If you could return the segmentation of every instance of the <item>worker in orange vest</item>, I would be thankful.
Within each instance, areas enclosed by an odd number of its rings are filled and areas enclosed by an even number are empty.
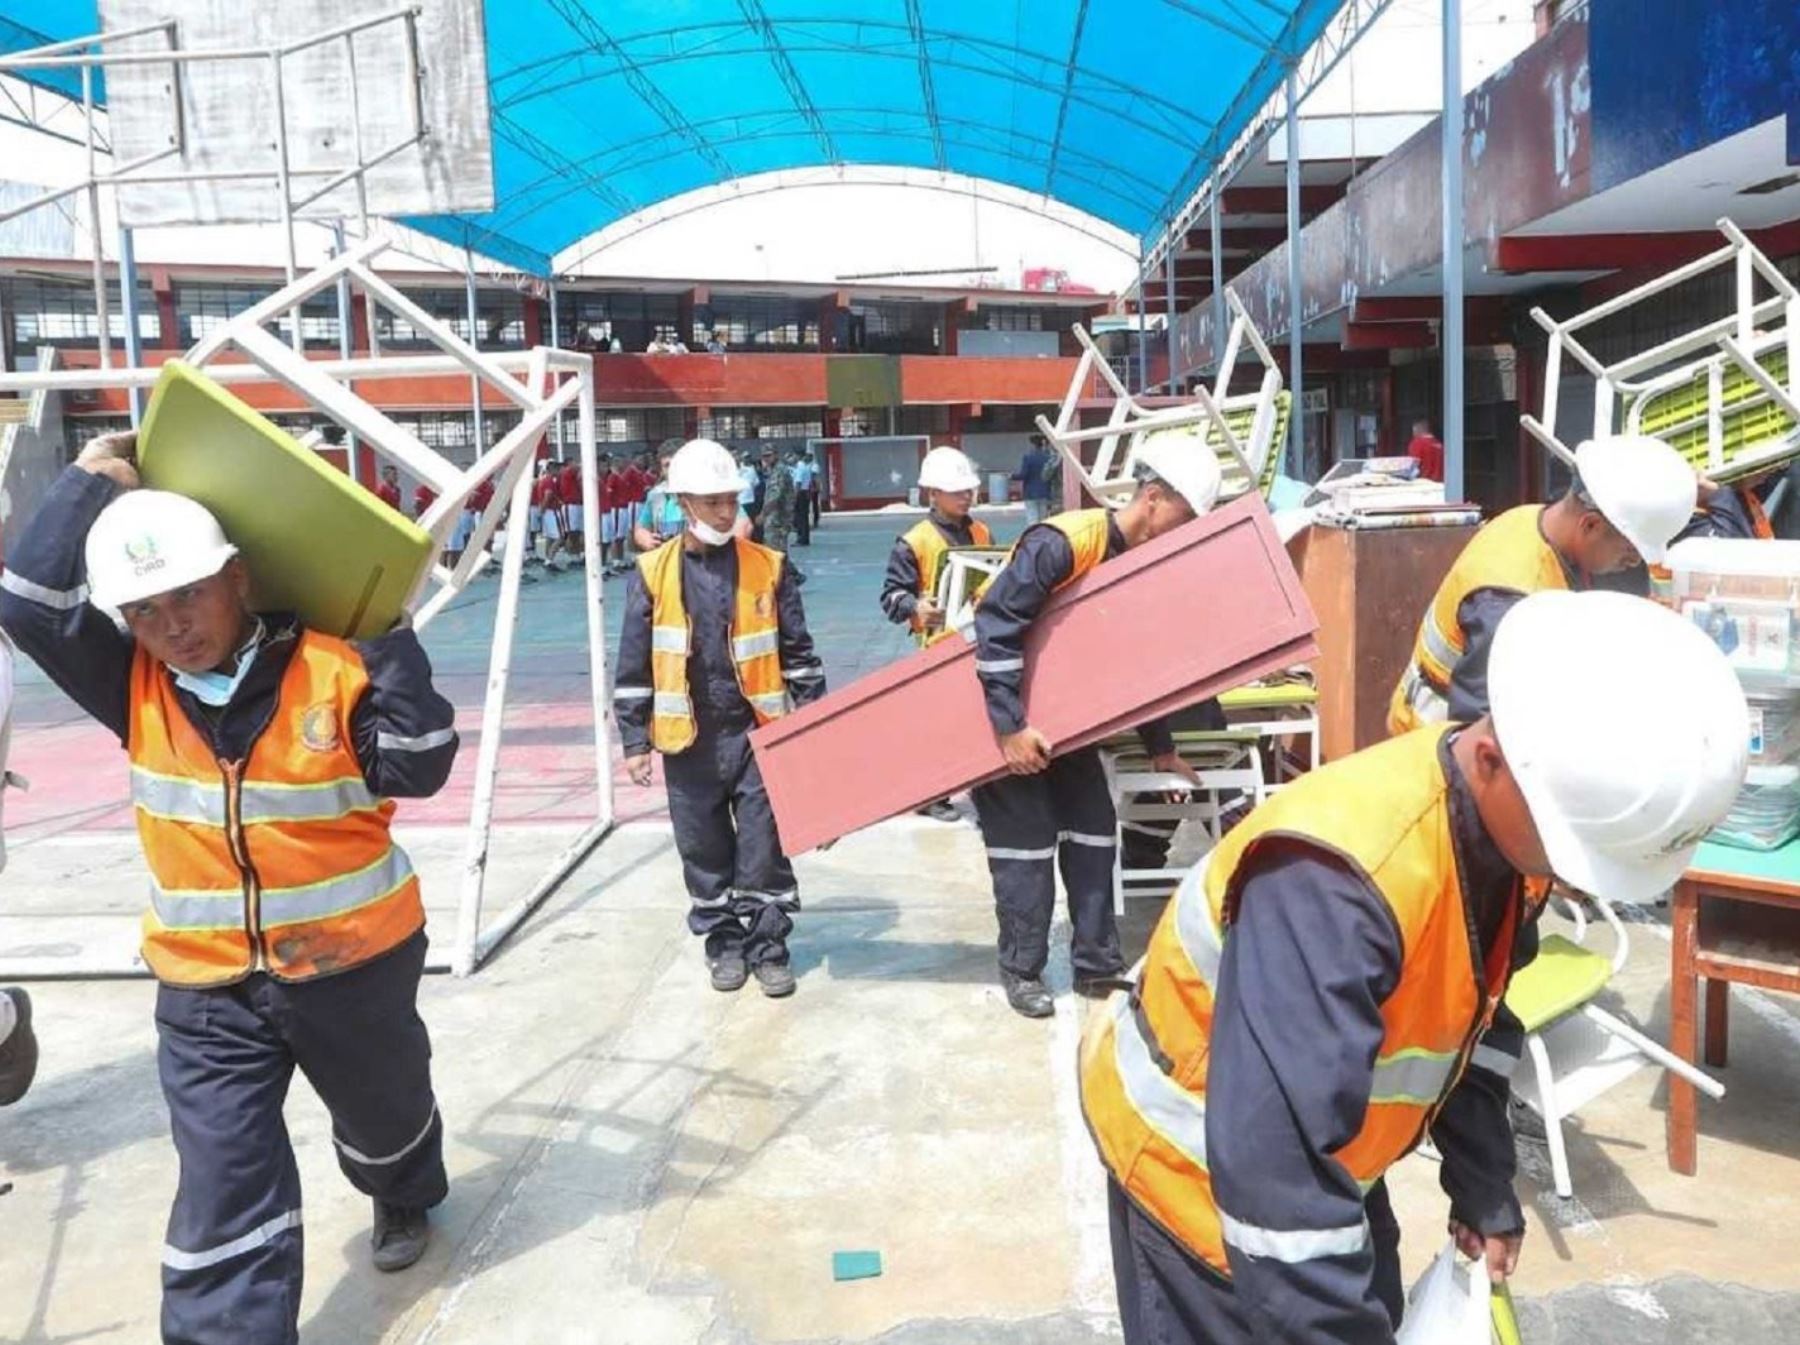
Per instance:
[[[984,592],[975,613],[976,665],[989,719],[1010,773],[972,791],[997,904],[999,976],[1008,1004],[1023,1017],[1050,1018],[1055,1006],[1042,977],[1048,957],[1057,867],[1063,876],[1073,931],[1071,952],[1077,994],[1100,994],[1124,969],[1112,903],[1117,816],[1097,747],[1061,753],[1028,721],[1024,699],[1026,634],[1051,595],[1123,552],[1187,523],[1212,506],[1221,484],[1216,456],[1183,429],[1149,435],[1136,453],[1138,486],[1130,502],[1116,512],[1103,508],[1066,512],[1025,530],[1007,563]],[[1139,729],[1155,770],[1183,775],[1198,785],[1197,772],[1177,754],[1169,728],[1160,722]],[[1108,651],[1119,666],[1129,666],[1131,650]]]
[[[940,446],[929,450],[921,464],[918,483],[930,510],[926,516],[897,539],[889,555],[880,596],[881,607],[889,622],[907,625],[917,643],[927,648],[949,635],[948,616],[935,599],[946,556],[951,549],[992,546],[992,535],[986,524],[970,517],[980,478],[967,456],[954,447]],[[939,799],[917,810],[923,815],[950,823],[962,816],[948,799]]]
[[[127,750],[138,830],[152,881],[142,955],[157,979],[158,1067],[181,1169],[163,1253],[163,1341],[189,1345],[295,1342],[302,1284],[301,1190],[282,1108],[296,1066],[328,1107],[340,1169],[373,1203],[372,1262],[386,1272],[413,1264],[428,1244],[427,1210],[447,1194],[440,1119],[431,1084],[429,1036],[415,1005],[426,945],[419,879],[389,831],[396,796],[429,796],[445,783],[457,748],[452,706],[433,689],[429,661],[408,626],[355,644],[308,629],[291,613],[252,610],[248,569],[210,511],[183,496],[139,488],[131,433],[95,439],[57,480],[12,549],[0,585],[0,624],[76,703],[116,734]]]
[[[1399,734],[1430,723],[1471,722],[1485,712],[1488,651],[1501,616],[1525,595],[1546,590],[1578,590],[1594,587],[1597,578],[1660,563],[1671,540],[1690,518],[1705,486],[1678,453],[1659,440],[1624,436],[1583,442],[1575,455],[1575,475],[1565,495],[1550,505],[1522,505],[1489,521],[1472,538],[1441,583],[1417,630],[1411,659],[1392,695],[1388,718],[1389,733]]]
[[[946,626],[947,614],[938,605],[934,597],[946,555],[953,548],[992,546],[992,535],[986,524],[970,517],[980,478],[968,457],[955,447],[941,446],[928,451],[921,465],[918,482],[930,512],[896,541],[888,560],[879,602],[889,621],[907,625],[920,645],[927,648],[950,633]]]
[[[1489,673],[1492,713],[1473,724],[1428,726],[1340,760],[1289,785],[1232,830],[1183,883],[1156,927],[1132,987],[1090,1018],[1080,1052],[1082,1108],[1108,1177],[1115,1275],[1126,1345],[1392,1344],[1403,1310],[1396,1224],[1383,1176],[1427,1136],[1439,1149],[1454,1241],[1499,1281],[1514,1269],[1523,1232],[1506,1101],[1524,1033],[1502,1002],[1513,970],[1536,953],[1535,918],[1549,877],[1622,901],[1646,900],[1679,879],[1700,840],[1730,806],[1747,771],[1748,708],[1731,667],[1702,631],[1659,606],[1625,594],[1550,592],[1531,595],[1510,608],[1494,637]]]
[[[1777,535],[1764,504],[1764,487],[1773,479],[1788,471],[1788,465],[1784,464],[1714,490],[1704,495],[1694,516],[1675,540],[1679,541],[1694,537],[1773,540]]]
[[[795,575],[782,554],[735,534],[741,478],[729,451],[712,440],[696,439],[684,444],[670,461],[665,484],[687,518],[686,530],[639,557],[628,576],[613,699],[629,779],[646,787],[652,780],[652,751],[663,754],[670,817],[690,899],[689,929],[704,940],[712,988],[733,993],[753,974],[766,997],[783,998],[796,990],[787,943],[801,901],[792,865],[783,853],[772,810],[749,740],[749,731],[825,694],[824,673],[811,641]]]

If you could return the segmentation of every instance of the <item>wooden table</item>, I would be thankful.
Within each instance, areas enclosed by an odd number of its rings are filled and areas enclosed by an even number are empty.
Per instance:
[[[1698,991],[1701,978],[1706,982],[1704,1063],[1717,1068],[1726,1065],[1729,982],[1800,994],[1800,838],[1773,852],[1762,852],[1704,844],[1674,893],[1671,998],[1671,1049],[1686,1061],[1695,1062],[1699,1032]],[[1694,1087],[1670,1072],[1667,1124],[1668,1161],[1672,1170],[1689,1176],[1696,1171],[1697,1094]]]

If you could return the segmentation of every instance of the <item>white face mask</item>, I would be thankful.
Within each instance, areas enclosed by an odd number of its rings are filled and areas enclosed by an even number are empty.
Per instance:
[[[688,525],[689,531],[704,544],[710,547],[721,547],[731,540],[731,533],[722,532],[699,518],[690,518]]]

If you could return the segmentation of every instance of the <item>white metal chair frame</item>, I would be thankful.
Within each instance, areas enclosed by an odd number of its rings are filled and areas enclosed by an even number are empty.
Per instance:
[[[1273,356],[1236,294],[1228,290],[1226,296],[1234,317],[1212,390],[1197,386],[1188,405],[1147,409],[1132,395],[1082,326],[1072,328],[1082,352],[1054,422],[1040,414],[1035,423],[1090,494],[1106,504],[1122,504],[1137,488],[1133,473],[1139,442],[1150,431],[1205,425],[1216,433],[1225,476],[1221,501],[1257,488],[1268,455],[1280,449],[1272,441],[1282,376]],[[1115,398],[1106,424],[1082,429],[1078,424],[1078,407],[1097,373]],[[1246,342],[1261,360],[1264,372],[1257,392],[1228,396],[1236,364]],[[1238,437],[1227,421],[1226,412],[1253,406],[1255,414],[1247,441]],[[1099,441],[1093,468],[1083,465],[1080,446]]]
[[[1593,436],[1615,433],[1620,400],[1625,400],[1624,430],[1635,434],[1645,406],[1656,394],[1687,383],[1703,373],[1707,379],[1708,475],[1720,482],[1742,477],[1800,455],[1800,443],[1775,441],[1726,464],[1723,441],[1723,384],[1725,371],[1733,366],[1758,385],[1759,395],[1731,408],[1735,410],[1770,400],[1800,423],[1800,291],[1728,218],[1716,221],[1726,245],[1643,285],[1560,322],[1535,307],[1530,316],[1549,334],[1541,418],[1524,415],[1519,423],[1551,452],[1572,466],[1574,452],[1555,434],[1564,353],[1594,379]],[[1609,365],[1582,345],[1578,332],[1727,263],[1735,268],[1735,303],[1732,313]],[[1758,362],[1757,355],[1784,347],[1788,359],[1784,385]],[[1775,291],[1769,299],[1756,300],[1757,276]]]
[[[488,541],[510,508],[519,521],[529,512],[532,464],[546,432],[570,404],[577,404],[583,499],[587,517],[598,518],[593,361],[589,355],[543,347],[523,352],[481,353],[368,268],[388,242],[370,238],[238,315],[189,350],[185,358],[224,384],[278,382],[439,494],[419,522],[441,548],[478,485],[492,477],[496,489],[456,567],[434,563],[409,601],[415,627],[425,627],[489,561]],[[607,725],[610,695],[605,657],[603,600],[597,528],[583,533],[596,784],[595,819],[549,863],[526,892],[484,924],[482,914],[501,740],[528,529],[511,525],[506,533],[451,969],[469,975],[582,862],[614,825],[614,798]],[[351,382],[465,372],[520,408],[521,422],[466,469],[458,467],[352,390]],[[342,280],[361,287],[367,297],[372,325],[377,304],[389,309],[431,340],[442,353],[310,361],[270,334],[264,325]],[[158,369],[118,367],[0,375],[0,392],[153,387]],[[145,974],[141,965],[46,969],[28,964],[0,966],[0,977]],[[233,345],[249,362],[212,363]]]
[[[1183,870],[1171,868],[1136,869],[1123,867],[1123,827],[1130,821],[1202,821],[1216,845],[1221,836],[1222,792],[1232,789],[1250,797],[1256,806],[1263,802],[1269,789],[1255,738],[1247,734],[1234,741],[1230,736],[1198,743],[1177,743],[1183,758],[1196,768],[1202,783],[1197,787],[1183,775],[1140,768],[1136,763],[1143,755],[1140,750],[1103,751],[1101,756],[1117,818],[1113,886],[1114,914],[1123,915],[1129,888],[1147,889],[1142,895],[1165,895],[1180,882]],[[1135,796],[1176,790],[1189,796],[1184,802],[1138,802]],[[1235,735],[1240,727],[1235,725],[1226,733]]]
[[[973,599],[977,584],[999,573],[1012,551],[1009,547],[986,546],[954,547],[946,553],[938,575],[934,598],[945,615],[946,629],[963,631],[972,623],[975,605]]]
[[[1554,1189],[1563,1199],[1573,1194],[1562,1121],[1598,1092],[1570,1099],[1570,1078],[1558,1086],[1544,1034],[1578,1014],[1612,1037],[1619,1039],[1653,1062],[1674,1073],[1715,1099],[1723,1097],[1726,1087],[1676,1055],[1625,1020],[1589,1001],[1525,1035],[1525,1046],[1533,1067],[1538,1097],[1524,1100],[1543,1116],[1551,1161]],[[1614,945],[1610,959],[1613,976],[1622,970],[1629,957],[1629,934],[1609,903],[1602,898],[1584,894],[1575,898],[1555,889],[1551,899],[1566,907],[1575,925],[1574,943],[1583,944],[1590,924],[1583,905],[1590,902],[1613,935]]]

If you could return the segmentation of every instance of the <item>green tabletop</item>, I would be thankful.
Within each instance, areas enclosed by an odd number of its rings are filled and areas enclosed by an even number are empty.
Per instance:
[[[1800,836],[1774,851],[1760,851],[1708,842],[1701,845],[1689,868],[1690,875],[1705,872],[1727,874],[1742,878],[1765,879],[1780,883],[1800,885]]]

